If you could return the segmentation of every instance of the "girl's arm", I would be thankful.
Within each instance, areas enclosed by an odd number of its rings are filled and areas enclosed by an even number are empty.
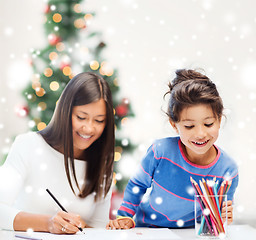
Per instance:
[[[233,209],[232,202],[230,199],[228,202],[227,200],[227,205],[226,207],[226,203],[224,200],[222,209],[221,213],[222,221],[225,222],[227,217],[227,223],[230,224],[233,222]],[[227,209],[227,213],[226,215],[226,211]]]
[[[121,217],[123,218],[118,218],[114,220],[110,220],[108,224],[106,225],[106,229],[114,229],[112,230],[119,229],[129,229],[135,227],[135,223],[133,219],[129,217]]]
[[[154,172],[157,167],[159,163],[159,159],[155,157],[155,150],[153,144],[148,150],[139,167],[134,175],[129,181],[125,189],[123,201],[117,213],[118,220],[110,221],[107,227],[116,228],[125,228],[132,225],[131,221],[128,219],[123,220],[118,218],[127,217],[132,219],[135,214],[136,214],[138,206],[139,206],[145,193],[147,189],[151,187]]]

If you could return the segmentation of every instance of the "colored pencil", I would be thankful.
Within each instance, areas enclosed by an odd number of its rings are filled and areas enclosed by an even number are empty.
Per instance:
[[[224,180],[221,184],[219,191],[219,197],[220,195],[219,200],[219,204],[221,207],[222,203],[222,198],[224,190],[225,185],[225,181]]]
[[[202,181],[205,188],[206,192],[208,195],[209,201],[211,202],[211,206],[212,208],[217,221],[217,225],[216,226],[219,230],[221,232],[225,232],[222,222],[221,218],[218,213],[214,204],[214,200],[212,198],[206,183],[204,178],[203,177]]]
[[[41,239],[33,237],[26,236],[20,235],[19,235],[16,234],[15,236],[16,238],[20,238],[30,240],[44,240],[40,238]]]
[[[191,176],[190,179],[191,183],[195,191],[196,197],[196,201],[198,202],[202,212],[201,223],[200,228],[197,235],[213,235],[217,236],[221,233],[225,233],[224,225],[223,224],[221,215],[221,211],[223,200],[223,196],[227,195],[232,183],[232,180],[225,180],[220,183],[218,179],[216,182],[216,176],[211,180],[202,178],[202,180],[199,180],[199,185]],[[207,208],[209,211],[209,215],[205,215],[205,211]],[[217,190],[218,184],[219,186],[219,190]],[[194,210],[197,211],[197,209]]]
[[[204,204],[202,200],[203,199],[200,199],[200,196],[203,196],[199,193],[201,193],[200,189],[198,189],[198,185],[192,178],[191,176],[191,181],[192,185],[194,188],[196,195],[199,196],[198,198],[197,196],[203,215],[204,215],[203,220],[202,218],[203,223],[201,223],[201,228],[204,224],[204,222],[205,220],[208,226],[209,230],[211,230],[211,226],[208,218],[210,217],[208,215],[207,217],[204,213],[204,211],[205,207],[203,206]],[[203,230],[200,228],[199,232],[200,232]]]

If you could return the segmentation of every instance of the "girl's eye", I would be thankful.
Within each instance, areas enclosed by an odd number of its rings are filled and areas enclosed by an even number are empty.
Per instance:
[[[210,127],[214,124],[212,123],[208,124],[205,124],[206,127]]]
[[[193,125],[189,126],[185,126],[185,128],[190,129],[191,129],[195,126]]]

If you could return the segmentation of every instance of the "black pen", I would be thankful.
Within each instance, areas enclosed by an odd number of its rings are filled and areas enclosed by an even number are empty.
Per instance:
[[[58,205],[62,210],[68,213],[67,211],[60,203],[50,191],[51,190],[47,189],[46,190],[53,199]],[[85,234],[83,231],[84,230],[80,227],[77,228],[81,231],[81,232]]]
[[[31,237],[20,235],[15,235],[15,237],[24,239],[35,240],[43,240],[40,238],[41,239],[37,238]]]

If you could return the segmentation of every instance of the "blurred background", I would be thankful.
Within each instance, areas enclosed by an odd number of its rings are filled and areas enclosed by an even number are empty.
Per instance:
[[[107,0],[86,0],[79,3],[81,11],[94,13],[83,28],[77,41],[80,47],[93,42],[88,43],[87,29],[98,32],[98,39],[104,40],[104,48],[101,53],[102,59],[107,59],[109,65],[118,70],[118,98],[131,106],[131,115],[121,122],[122,128],[117,135],[122,139],[126,138],[136,146],[134,151],[121,157],[118,168],[119,178],[129,177],[145,152],[154,139],[169,136],[175,135],[164,112],[166,108],[166,102],[162,97],[168,89],[166,84],[174,77],[174,71],[178,68],[203,68],[207,76],[216,83],[224,102],[226,117],[223,122],[220,135],[217,144],[232,156],[237,162],[240,172],[240,180],[238,189],[236,193],[234,211],[235,223],[247,223],[256,227],[256,193],[255,189],[256,177],[256,124],[256,16],[254,8],[256,3],[249,0],[171,0]],[[55,9],[46,9],[48,2],[43,0],[3,1],[0,10],[0,66],[1,70],[0,85],[0,151],[1,157],[7,154],[14,137],[31,129],[31,123],[28,112],[27,101],[22,95],[33,75],[33,65],[31,61],[31,55],[35,54],[35,49],[42,49],[50,41],[45,34],[44,24],[46,20],[44,14]],[[73,73],[77,74],[81,68],[73,68]],[[85,58],[85,62],[93,59]]]

